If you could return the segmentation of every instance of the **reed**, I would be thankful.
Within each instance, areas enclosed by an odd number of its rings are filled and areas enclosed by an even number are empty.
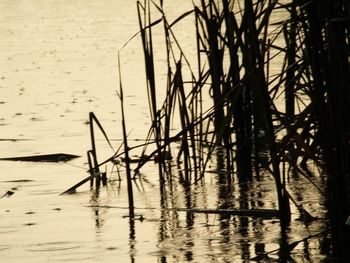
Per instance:
[[[94,174],[94,169],[93,160],[94,158],[91,150],[90,149],[87,153],[88,165],[89,165],[90,177],[91,178],[90,181],[90,188],[93,188],[95,175]]]
[[[126,126],[124,110],[124,101],[123,90],[121,72],[120,61],[120,57],[118,53],[118,58],[119,80],[119,91],[118,95],[120,100],[121,108],[122,125],[123,137],[124,150],[125,160],[126,170],[127,186],[128,194],[129,210],[129,214],[130,218],[134,218],[134,205],[133,190],[131,177],[130,160],[129,155],[129,151],[127,137]]]
[[[91,161],[93,169],[92,172],[90,169],[90,173],[94,176],[97,174],[99,174],[99,167],[97,159],[96,145],[95,142],[94,123],[94,122],[99,123],[96,117],[93,112],[90,112],[89,116],[90,132],[91,146],[90,156],[92,160]]]
[[[143,4],[139,1],[137,3],[138,16],[143,47],[145,62],[147,90],[152,123],[152,127],[158,152],[158,156],[162,155],[160,143],[161,139],[159,117],[157,103],[156,87],[155,78],[154,64],[153,53],[152,30],[152,24],[151,19],[150,4],[150,0],[145,0]],[[163,182],[163,179],[161,162],[159,162],[159,177],[161,182]]]

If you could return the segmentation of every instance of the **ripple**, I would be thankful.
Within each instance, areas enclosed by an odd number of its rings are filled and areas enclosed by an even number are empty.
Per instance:
[[[35,195],[55,195],[60,193],[60,191],[56,190],[38,190],[34,191],[31,191],[30,194]]]
[[[6,250],[10,248],[10,246],[8,245],[1,245],[0,243],[0,251]]]
[[[54,262],[75,262],[73,261],[82,262],[93,262],[94,257],[87,255],[81,255],[77,254],[79,255],[58,255],[52,258],[53,261],[54,259]]]
[[[50,252],[51,251],[58,251],[76,249],[81,247],[82,246],[78,244],[73,242],[47,242],[45,243],[40,243],[31,245],[26,249],[29,251],[35,251],[39,252],[46,251]]]
[[[5,234],[15,232],[19,230],[12,227],[8,226],[6,227],[1,227],[0,230],[0,234]]]

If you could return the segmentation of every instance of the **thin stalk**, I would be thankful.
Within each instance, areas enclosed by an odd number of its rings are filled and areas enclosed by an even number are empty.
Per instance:
[[[151,27],[147,25],[151,25],[150,2],[149,0],[145,2],[145,6],[143,6],[138,0],[137,4],[139,23],[141,32],[141,36],[145,60],[145,64],[147,81],[147,89],[149,96],[149,101],[150,111],[152,118],[152,125],[159,157],[162,155],[160,141],[161,137],[160,130],[160,120],[157,108],[156,94],[155,77],[153,54],[152,32]],[[164,183],[164,179],[162,173],[162,161],[158,162],[159,168],[159,172],[160,184],[163,185]],[[143,12],[144,22],[142,22],[142,18],[141,9]]]
[[[119,82],[120,90],[118,95],[120,99],[121,107],[122,122],[123,138],[124,147],[125,161],[126,167],[127,187],[128,192],[129,210],[129,214],[130,218],[134,218],[134,204],[133,193],[131,175],[130,163],[129,152],[127,137],[125,120],[124,107],[123,91],[122,84],[121,76],[120,59],[119,54],[118,57],[119,78]]]

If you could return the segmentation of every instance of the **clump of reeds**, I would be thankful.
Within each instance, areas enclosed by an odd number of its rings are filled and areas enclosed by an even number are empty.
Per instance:
[[[271,172],[275,179],[281,215],[281,220],[285,226],[290,219],[289,200],[284,181],[280,173],[280,161],[275,136],[271,101],[265,70],[269,63],[266,59],[268,37],[267,32],[269,18],[274,6],[261,3],[255,6],[252,1],[245,1],[245,9],[229,1],[223,1],[221,6],[215,1],[201,1],[200,5],[182,15],[172,23],[168,22],[161,5],[153,4],[160,12],[165,34],[168,67],[167,94],[162,108],[157,109],[156,94],[154,75],[153,49],[151,28],[159,24],[161,20],[150,21],[150,0],[138,5],[141,37],[144,49],[146,71],[150,110],[152,118],[152,131],[157,148],[157,153],[160,157],[166,148],[171,151],[170,125],[173,111],[177,103],[181,128],[179,133],[173,137],[180,137],[180,149],[177,156],[179,166],[183,165],[183,169],[186,181],[191,182],[193,173],[195,181],[203,176],[207,163],[216,147],[225,147],[227,179],[229,181],[235,165],[239,181],[252,180],[252,153],[255,152],[254,160],[257,173],[261,162],[260,155],[266,151],[270,153]],[[185,54],[178,42],[172,28],[177,23],[194,13],[196,28],[197,57],[198,64],[196,77],[190,67]],[[212,106],[203,111],[203,92],[211,94]],[[185,63],[192,81],[183,82],[182,63]],[[159,161],[161,184],[165,183],[161,172],[165,167]],[[262,17],[259,25],[255,24],[257,17]],[[205,151],[203,146],[206,142],[209,148]],[[263,44],[259,38],[263,34]]]
[[[349,119],[350,115],[350,107],[349,103],[350,93],[348,86],[350,82],[350,70],[349,59],[350,53],[349,34],[350,26],[348,22],[350,15],[348,2],[340,0],[334,1],[313,1],[304,6],[300,11],[300,26],[303,33],[303,46],[304,50],[303,59],[304,69],[303,74],[307,73],[309,80],[305,88],[310,98],[312,110],[309,115],[310,123],[307,129],[310,134],[313,129],[310,147],[312,151],[317,153],[325,164],[327,176],[327,196],[332,228],[335,254],[346,257],[347,252],[347,245],[350,239],[350,229],[344,223],[350,213],[350,198],[349,194],[350,188],[350,145],[349,141],[350,129]]]
[[[349,48],[348,25],[345,21],[349,16],[349,11],[344,1],[325,1],[321,3],[311,2],[303,5],[298,1],[235,1],[203,1],[171,23],[167,21],[162,4],[152,3],[161,14],[165,34],[168,66],[167,96],[161,109],[155,110],[153,74],[151,27],[160,24],[160,19],[153,22],[149,20],[147,24],[140,23],[145,55],[146,69],[150,91],[150,104],[153,114],[153,127],[156,141],[163,142],[164,147],[157,147],[164,150],[172,142],[169,130],[170,119],[177,100],[180,116],[181,130],[174,138],[181,137],[181,145],[177,160],[182,159],[186,180],[191,180],[190,174],[199,170],[203,174],[208,160],[216,147],[221,146],[225,149],[227,176],[235,172],[240,180],[253,180],[253,169],[258,177],[261,168],[270,170],[275,179],[282,224],[287,224],[290,219],[289,199],[296,203],[288,191],[286,173],[280,173],[285,164],[308,178],[307,160],[312,160],[314,164],[327,169],[328,175],[328,194],[330,198],[330,210],[337,214],[338,225],[342,225],[349,213],[349,203],[347,193],[349,188],[349,127],[347,119],[349,115],[349,104],[343,100],[350,97],[347,86],[349,76],[348,53]],[[190,15],[194,17],[196,27],[197,59],[197,73],[191,68],[172,30],[172,26]],[[203,94],[211,93],[212,107],[203,111]],[[149,18],[151,1],[144,1],[144,5],[138,2],[139,10],[145,11],[144,16]],[[191,77],[191,81],[184,81],[181,64],[185,64]],[[282,61],[279,71],[270,71],[277,58]],[[273,14],[277,11],[286,13],[286,19],[281,17],[276,21]],[[302,214],[308,213],[302,207],[296,204]],[[202,147],[206,141],[210,145],[207,151]],[[283,96],[286,104],[282,105],[281,97]]]
[[[223,1],[203,0],[193,3],[193,9],[186,12],[173,21],[168,21],[163,6],[163,0],[158,4],[151,0],[137,1],[140,31],[145,61],[147,91],[152,124],[142,151],[142,157],[135,169],[137,173],[150,159],[158,159],[161,194],[171,169],[168,161],[173,155],[175,143],[179,145],[176,158],[180,173],[180,182],[187,188],[203,179],[209,161],[217,149],[224,154],[225,173],[220,174],[220,183],[234,184],[232,178],[237,177],[239,183],[260,179],[260,169],[269,171],[275,180],[282,230],[287,226],[291,218],[289,201],[293,201],[302,216],[312,217],[293,197],[288,191],[288,174],[285,169],[296,171],[307,179],[323,196],[324,192],[313,182],[308,166],[309,161],[327,172],[327,193],[335,243],[340,255],[347,250],[341,244],[347,244],[350,234],[344,223],[350,212],[350,153],[350,90],[347,85],[350,81],[349,53],[350,48],[349,7],[345,0],[310,1],[306,3],[295,0],[283,1],[265,0]],[[164,31],[167,67],[167,82],[162,88],[166,90],[166,95],[160,108],[155,80],[152,29],[162,26]],[[190,17],[195,22],[194,42],[197,49],[197,65],[192,67],[174,32],[173,28]],[[95,146],[92,142],[91,167],[98,168]],[[123,124],[125,155],[128,163],[128,151],[125,128]],[[180,123],[180,129],[175,133],[171,131],[173,121]],[[151,14],[154,8],[161,17],[152,21]],[[155,145],[152,151],[146,155],[147,148],[151,145]],[[212,101],[210,106],[202,104],[204,99]],[[114,160],[120,153],[106,161]],[[122,102],[122,89],[119,94]],[[130,173],[127,162],[126,170]]]

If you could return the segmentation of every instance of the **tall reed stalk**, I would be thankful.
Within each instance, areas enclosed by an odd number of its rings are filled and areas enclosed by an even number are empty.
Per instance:
[[[119,79],[119,87],[120,87],[118,95],[120,100],[121,106],[122,127],[123,135],[124,152],[125,156],[126,173],[127,183],[128,196],[129,208],[129,214],[130,218],[134,218],[134,205],[133,190],[131,176],[130,162],[128,145],[126,127],[124,109],[124,100],[122,82],[121,75],[120,62],[120,58],[118,53],[118,57]]]
[[[160,117],[158,111],[156,98],[157,98],[156,90],[155,75],[153,53],[152,28],[150,6],[150,0],[145,0],[143,6],[139,0],[137,3],[138,17],[139,21],[141,36],[143,47],[145,62],[146,76],[147,82],[147,88],[150,111],[151,115],[153,132],[158,152],[159,159],[161,157],[162,153],[160,144],[161,140],[160,127],[159,119]],[[161,161],[159,163],[159,177],[162,185],[164,180],[162,173]]]

